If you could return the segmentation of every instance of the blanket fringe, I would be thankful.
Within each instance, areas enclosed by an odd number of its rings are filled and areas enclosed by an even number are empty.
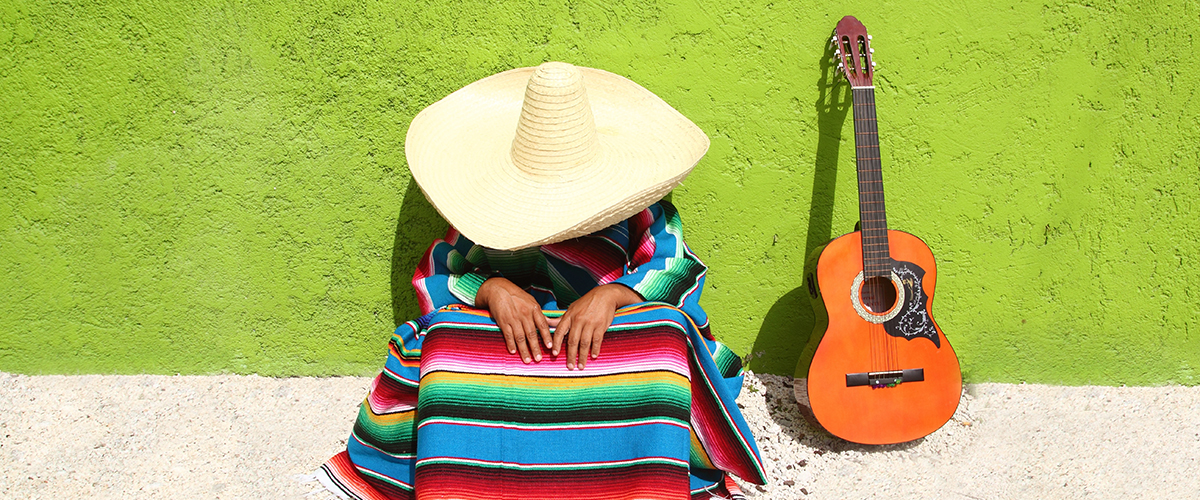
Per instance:
[[[342,491],[335,486],[332,480],[324,469],[319,469],[310,474],[300,474],[293,476],[293,479],[302,484],[317,483],[317,487],[303,496],[307,498],[316,495],[322,495],[322,498],[336,498],[340,500],[353,500]]]

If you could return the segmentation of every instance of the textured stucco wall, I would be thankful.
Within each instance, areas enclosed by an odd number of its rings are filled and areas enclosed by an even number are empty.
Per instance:
[[[877,50],[877,94],[890,224],[924,238],[940,261],[934,313],[958,352],[968,381],[1128,384],[1196,383],[1200,364],[1200,110],[1195,38],[1200,34],[1200,10],[1194,2],[861,2],[473,2],[450,6],[437,2],[78,2],[8,1],[0,3],[0,370],[33,373],[160,373],[367,374],[379,368],[388,331],[416,313],[407,281],[419,253],[445,226],[409,181],[402,145],[408,122],[421,108],[471,81],[505,69],[557,59],[607,69],[642,83],[699,124],[712,138],[712,149],[673,198],[682,211],[690,243],[712,268],[704,303],[717,333],[761,370],[790,374],[813,321],[800,280],[806,251],[852,228],[857,202],[847,87],[834,79],[825,44],[838,18],[853,13],[867,25]]]

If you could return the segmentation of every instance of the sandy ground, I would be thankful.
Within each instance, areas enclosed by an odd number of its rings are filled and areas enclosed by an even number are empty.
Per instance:
[[[1200,387],[1063,387],[1032,385],[979,384],[968,387],[958,413],[945,427],[924,439],[900,445],[869,447],[842,442],[812,429],[797,412],[788,377],[750,375],[740,402],[758,438],[772,483],[765,487],[746,487],[751,498],[792,499],[893,498],[989,499],[1064,498],[1200,498]],[[369,381],[364,378],[266,378],[254,376],[23,376],[0,373],[0,498],[134,498],[209,499],[273,498],[330,499],[313,484],[295,480],[341,449]]]

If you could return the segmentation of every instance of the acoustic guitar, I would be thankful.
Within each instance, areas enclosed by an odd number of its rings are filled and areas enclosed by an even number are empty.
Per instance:
[[[811,252],[805,280],[818,321],[800,360],[794,385],[795,395],[807,417],[836,437],[861,444],[891,444],[916,440],[940,428],[954,413],[961,397],[962,381],[957,357],[932,315],[931,308],[937,272],[932,252],[920,238],[906,232],[887,229],[873,82],[874,68],[871,39],[862,23],[848,15],[838,23],[832,40],[839,68],[851,85],[859,197],[860,224],[856,231],[837,238]]]

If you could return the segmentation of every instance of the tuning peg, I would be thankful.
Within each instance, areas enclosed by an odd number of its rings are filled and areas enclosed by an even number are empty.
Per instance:
[[[872,48],[870,48],[869,51],[869,53],[873,53],[872,54],[876,51]]]
[[[873,60],[871,63],[872,68],[873,68],[877,65],[876,64]]]
[[[872,40],[872,36],[870,35],[868,35],[867,38],[868,41]]]
[[[840,54],[840,49],[836,49],[834,53],[835,57],[840,57],[841,53]]]

